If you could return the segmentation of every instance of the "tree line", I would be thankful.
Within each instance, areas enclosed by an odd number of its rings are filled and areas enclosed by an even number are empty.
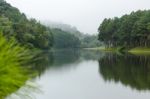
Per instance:
[[[16,39],[20,44],[28,47],[29,48],[36,48],[40,49],[45,50],[51,49],[52,47],[60,49],[61,48],[79,48],[96,47],[100,45],[100,44],[97,39],[97,36],[95,35],[87,35],[80,32],[74,27],[70,26],[71,25],[62,24],[50,25],[50,23],[45,24],[44,22],[42,23],[32,18],[30,19],[28,19],[24,13],[22,13],[16,8],[12,6],[5,1],[4,0],[0,0],[0,32],[4,33],[3,34],[8,40],[12,38],[12,37]]]
[[[53,36],[54,42],[53,47],[56,48],[90,48],[97,47],[102,45],[102,43],[98,41],[98,37],[97,34],[92,35],[81,33],[77,28],[67,24],[58,23],[48,21],[42,22],[42,23],[51,28],[51,29]]]
[[[51,29],[53,36],[53,41],[54,39],[53,46],[53,47],[57,49],[66,48],[79,48],[80,47],[80,43],[81,43],[79,39],[79,38],[72,34],[68,32],[64,31],[60,29],[54,28],[56,29]]]
[[[10,37],[14,37],[19,43],[28,46],[30,48],[48,49],[50,49],[52,47],[53,41],[53,37],[50,29],[34,19],[28,19],[25,14],[21,13],[17,8],[13,7],[9,4],[4,1],[5,0],[0,0],[0,29],[4,36],[8,39],[10,39]]]
[[[135,12],[133,12],[128,15],[127,14],[122,16],[123,17],[106,18],[105,18],[100,26],[99,25],[98,32],[99,32],[98,39],[104,43],[106,47],[114,47],[121,46],[128,47],[128,48],[140,46],[141,47],[150,47],[150,10],[145,10],[143,11],[139,10]]]

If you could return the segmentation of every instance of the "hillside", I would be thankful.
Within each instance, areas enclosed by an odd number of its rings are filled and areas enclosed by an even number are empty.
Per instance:
[[[52,37],[52,33],[51,33],[50,29],[38,22],[34,19],[27,19],[26,15],[25,14],[20,12],[17,8],[13,7],[9,4],[4,1],[5,0],[0,0],[0,30],[8,39],[13,37],[22,45],[28,46],[30,48],[46,49],[50,49],[52,46],[53,41]]]
[[[40,22],[47,26],[53,29],[57,28],[62,30],[63,31],[70,33],[74,35],[80,39],[83,37],[83,33],[82,33],[75,27],[70,25],[57,22],[47,21],[42,21]]]
[[[77,28],[67,24],[64,24],[56,22],[46,21],[42,21],[44,22],[40,22],[49,27],[50,27],[53,32],[54,38],[54,48],[55,46],[55,41],[58,45],[62,45],[60,44],[58,44],[59,41],[57,42],[56,39],[58,36],[58,33],[57,33],[59,30],[59,40],[60,38],[64,40],[61,42],[64,42],[64,41],[66,42],[70,42],[69,40],[68,38],[68,41],[67,40],[65,37],[65,36],[70,34],[71,37],[71,34],[73,38],[73,35],[75,40],[76,38],[75,42],[76,40],[77,42],[75,45],[73,45],[74,44],[73,42],[75,41],[72,41],[71,44],[72,43],[72,47],[74,46],[78,46],[76,44],[79,44],[78,47],[80,46],[82,48],[89,48],[98,47],[102,45],[102,43],[98,41],[98,39],[97,35],[93,35],[85,34],[79,31]],[[69,45],[68,47],[70,47],[70,43]],[[78,38],[79,40],[79,41],[77,40]],[[56,32],[57,34],[54,33]],[[55,37],[56,35],[57,37]],[[60,33],[61,32],[63,33]],[[65,34],[67,35],[64,35]],[[61,37],[62,36],[64,37]]]

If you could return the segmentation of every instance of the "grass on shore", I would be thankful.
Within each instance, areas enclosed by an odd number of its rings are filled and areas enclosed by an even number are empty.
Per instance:
[[[144,47],[135,47],[137,48],[133,48],[128,51],[129,53],[136,54],[149,55],[150,55],[150,48]]]
[[[23,64],[29,59],[29,54],[27,49],[18,45],[14,39],[8,40],[0,33],[0,99],[4,99],[5,97],[13,92],[17,91],[19,88],[25,84],[27,79],[29,78],[27,74],[27,72],[25,68],[23,68]]]
[[[98,50],[96,51],[100,50],[98,51],[112,52],[118,52],[122,51],[132,53],[130,54],[143,55],[150,55],[150,48],[144,47],[140,47],[132,48],[128,50],[123,47],[115,47],[109,48],[101,47],[98,47],[94,48],[86,48],[84,49],[91,50]]]
[[[86,48],[84,49],[91,50],[96,50],[108,52],[116,52],[120,51],[123,47],[113,47],[109,48],[101,47],[97,47],[93,48]]]

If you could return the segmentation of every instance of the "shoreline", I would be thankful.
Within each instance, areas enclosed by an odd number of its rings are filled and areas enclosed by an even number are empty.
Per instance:
[[[120,51],[127,52],[133,54],[149,54],[150,56],[150,48],[146,47],[137,47],[129,49],[125,49],[121,50],[121,47],[111,48],[99,47],[95,47],[97,48],[85,48],[83,49],[90,50],[102,51],[107,52],[122,52]]]

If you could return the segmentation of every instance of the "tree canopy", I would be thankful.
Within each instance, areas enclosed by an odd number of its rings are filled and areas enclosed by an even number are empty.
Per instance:
[[[79,38],[72,34],[64,31],[60,29],[52,29],[53,36],[54,42],[54,48],[79,48],[80,46],[80,42]]]
[[[27,45],[27,46],[42,49],[50,49],[52,47],[53,41],[52,33],[51,33],[50,29],[43,25],[39,22],[38,22],[34,19],[27,19],[27,17],[16,8],[11,6],[11,5],[7,3],[3,0],[0,0],[0,29],[7,38],[12,37],[12,36],[16,38],[16,39],[20,44]]]
[[[118,46],[135,47],[139,46],[144,47],[150,47],[150,10],[143,10],[145,11],[138,10],[140,11],[133,12],[128,15],[123,15],[122,17],[118,18],[119,17],[111,18],[106,18],[99,27],[98,29],[99,33],[99,40],[104,42],[107,47],[114,47]]]

